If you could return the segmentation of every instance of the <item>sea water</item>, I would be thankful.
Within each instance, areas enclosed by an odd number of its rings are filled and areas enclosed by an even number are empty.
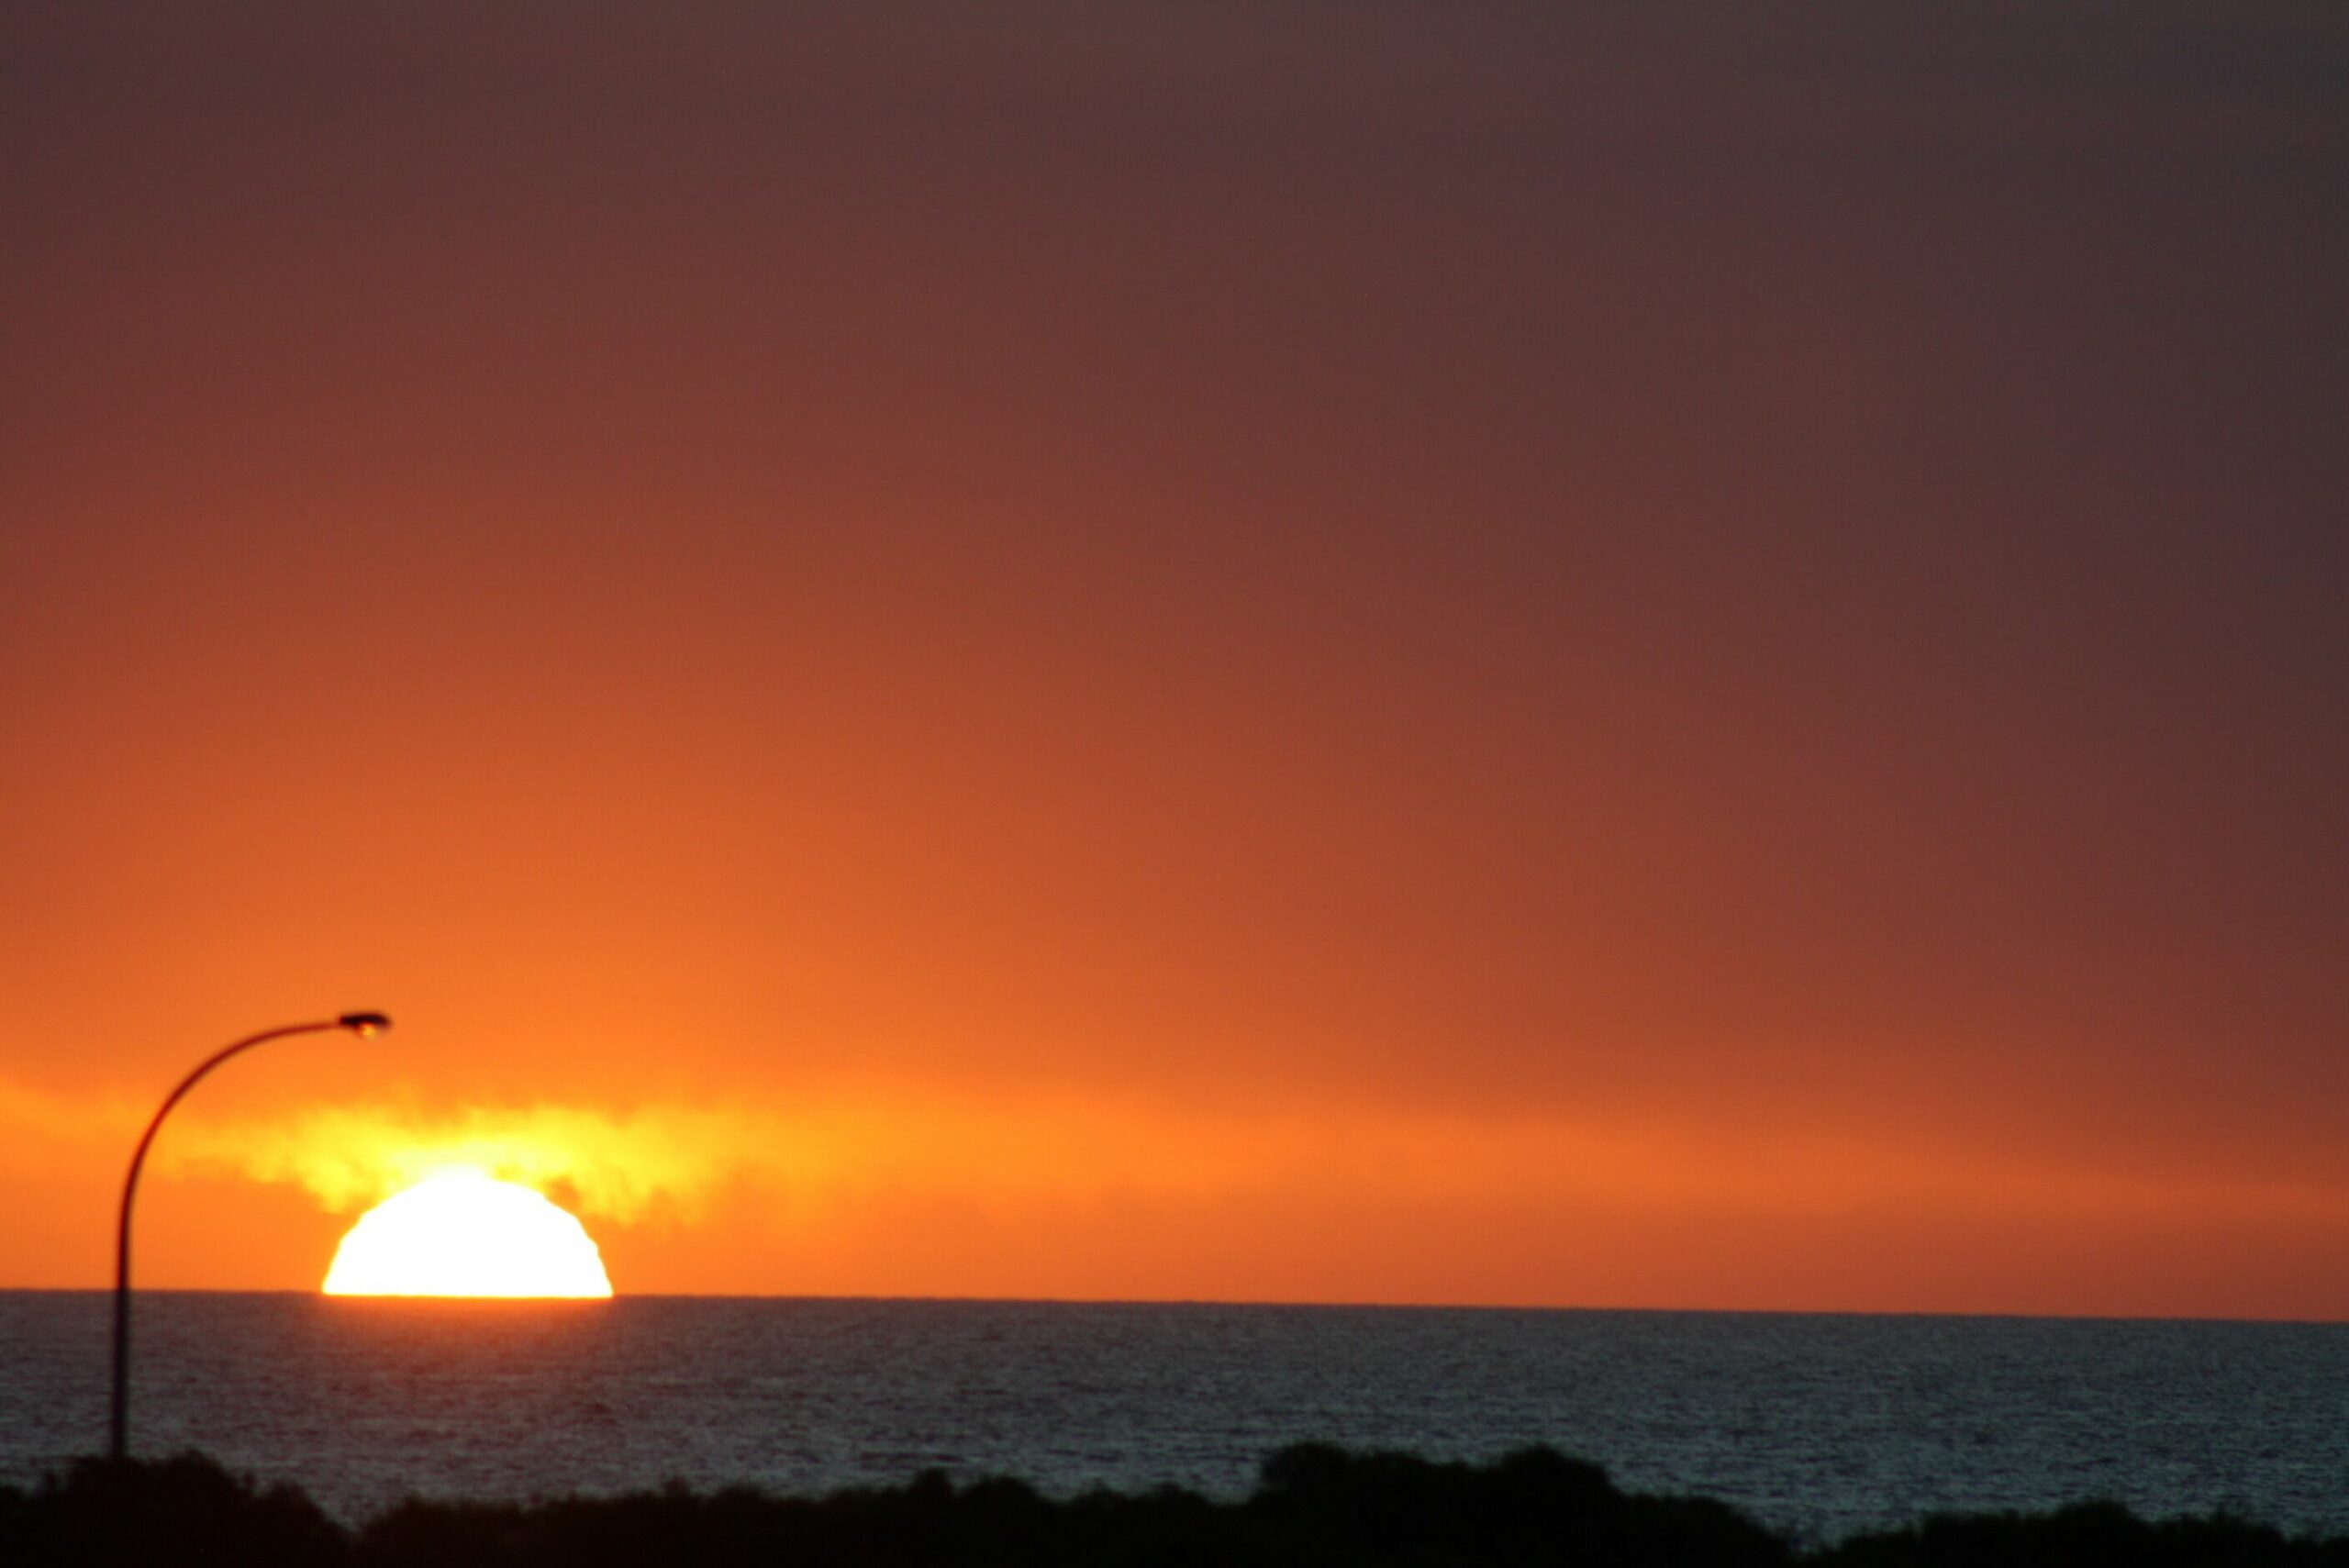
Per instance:
[[[1601,1463],[1630,1490],[1711,1495],[1810,1540],[1909,1522],[1933,1510],[2038,1509],[2086,1498],[2114,1498],[2149,1518],[2222,1509],[2298,1531],[2349,1535],[2349,1326],[1926,1317],[869,1300],[626,1297],[603,1303],[365,1301],[302,1295],[150,1292],[138,1298],[131,1445],[144,1456],[197,1448],[264,1480],[291,1480],[354,1520],[407,1495],[529,1497],[654,1486],[674,1477],[703,1488],[740,1482],[797,1494],[902,1481],[923,1470],[1021,1476],[1052,1494],[1174,1483],[1224,1497],[1244,1495],[1266,1452],[1299,1440],[1475,1459],[1540,1442]],[[104,1293],[0,1292],[0,1479],[22,1480],[104,1444],[110,1298]]]

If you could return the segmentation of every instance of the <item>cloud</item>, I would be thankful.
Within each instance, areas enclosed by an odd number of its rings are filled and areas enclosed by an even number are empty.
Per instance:
[[[117,1145],[126,1160],[144,1114],[121,1096],[72,1097],[44,1092],[0,1077],[0,1170],[39,1170],[76,1151],[94,1145]]]
[[[356,1211],[434,1173],[467,1167],[540,1188],[584,1217],[625,1224],[663,1218],[692,1221],[723,1191],[745,1188],[779,1222],[834,1209],[874,1195],[947,1194],[968,1205],[1004,1211],[1128,1199],[1221,1200],[1275,1195],[1409,1198],[1653,1214],[2053,1217],[2101,1220],[2287,1217],[2349,1229],[2349,1195],[2321,1184],[2243,1181],[2123,1164],[2021,1162],[1849,1130],[1586,1122],[1544,1116],[1473,1118],[1273,1107],[1207,1113],[1076,1094],[985,1097],[919,1085],[863,1085],[775,1103],[721,1106],[650,1103],[621,1110],[559,1103],[448,1107],[374,1101],[325,1106],[262,1122],[180,1117],[157,1150],[156,1169],[301,1186],[332,1212]],[[17,1166],[117,1160],[139,1119],[124,1104],[47,1095],[0,1081],[0,1150]]]
[[[663,1204],[690,1216],[721,1183],[759,1162],[761,1138],[751,1120],[737,1113],[656,1105],[619,1114],[580,1106],[474,1106],[438,1112],[400,1105],[356,1104],[322,1106],[282,1120],[230,1124],[197,1123],[174,1135],[170,1165],[196,1170],[230,1170],[255,1181],[298,1184],[337,1212],[365,1207],[417,1181],[455,1169],[474,1169],[551,1193],[582,1214],[629,1223]]]

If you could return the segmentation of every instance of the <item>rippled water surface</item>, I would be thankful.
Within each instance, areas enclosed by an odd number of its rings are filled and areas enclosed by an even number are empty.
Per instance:
[[[409,1493],[519,1496],[654,1485],[671,1477],[805,1492],[904,1479],[921,1468],[1024,1476],[1052,1492],[1174,1482],[1225,1496],[1244,1492],[1269,1450],[1305,1438],[1472,1458],[1537,1441],[1600,1462],[1627,1487],[1719,1496],[1774,1524],[1828,1538],[1943,1509],[2032,1508],[2101,1496],[2154,1516],[2222,1508],[2292,1529],[2349,1535],[2349,1326],[1842,1316],[631,1297],[606,1303],[368,1302],[290,1295],[148,1293],[139,1296],[132,1443],[143,1454],[199,1447],[262,1477],[292,1479],[352,1518]],[[104,1441],[109,1297],[100,1293],[0,1293],[0,1473],[17,1479]]]

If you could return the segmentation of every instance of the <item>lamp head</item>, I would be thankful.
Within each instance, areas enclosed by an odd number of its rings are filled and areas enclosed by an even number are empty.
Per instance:
[[[335,1019],[338,1025],[351,1031],[361,1040],[367,1040],[391,1028],[391,1019],[384,1013],[370,1011],[345,1013]]]

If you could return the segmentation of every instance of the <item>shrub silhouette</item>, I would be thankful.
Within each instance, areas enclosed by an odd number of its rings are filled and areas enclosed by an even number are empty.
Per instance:
[[[300,1490],[284,1485],[262,1490],[204,1456],[191,1453],[158,1462],[79,1459],[28,1493],[12,1487],[0,1492],[0,1563],[57,1564],[63,1568],[213,1568],[219,1564],[250,1563],[270,1568],[336,1568],[348,1557],[348,1533]]]
[[[2294,1540],[2271,1528],[2221,1516],[2147,1522],[2115,1503],[2099,1502],[2070,1506],[2051,1514],[1936,1515],[1911,1529],[1855,1538],[1817,1556],[1820,1568],[2103,1568],[2107,1564],[2138,1568],[2349,1568],[2349,1539]]]
[[[957,1483],[933,1470],[895,1486],[850,1489],[821,1497],[774,1496],[745,1486],[702,1494],[679,1484],[648,1493],[521,1503],[408,1499],[354,1529],[334,1520],[295,1488],[261,1488],[199,1454],[145,1463],[83,1461],[29,1488],[0,1486],[0,1568],[2349,1568],[2349,1539],[2315,1542],[2224,1517],[2146,1523],[2112,1504],[2087,1504],[2044,1515],[1943,1516],[1805,1552],[1717,1500],[1624,1494],[1597,1466],[1536,1447],[1480,1465],[1306,1443],[1270,1455],[1249,1498],[1224,1504],[1171,1485],[1131,1495],[1101,1488],[1059,1502],[1014,1479]]]
[[[1499,1564],[1570,1562],[1774,1568],[1791,1560],[1788,1545],[1732,1509],[1709,1500],[1633,1497],[1616,1489],[1598,1467],[1542,1448],[1520,1450],[1487,1466],[1433,1462],[1404,1453],[1353,1454],[1324,1444],[1286,1448],[1265,1462],[1260,1489],[1243,1508],[1266,1521],[1261,1538],[1284,1549],[1280,1562],[1333,1561],[1409,1568],[1464,1562]]]

